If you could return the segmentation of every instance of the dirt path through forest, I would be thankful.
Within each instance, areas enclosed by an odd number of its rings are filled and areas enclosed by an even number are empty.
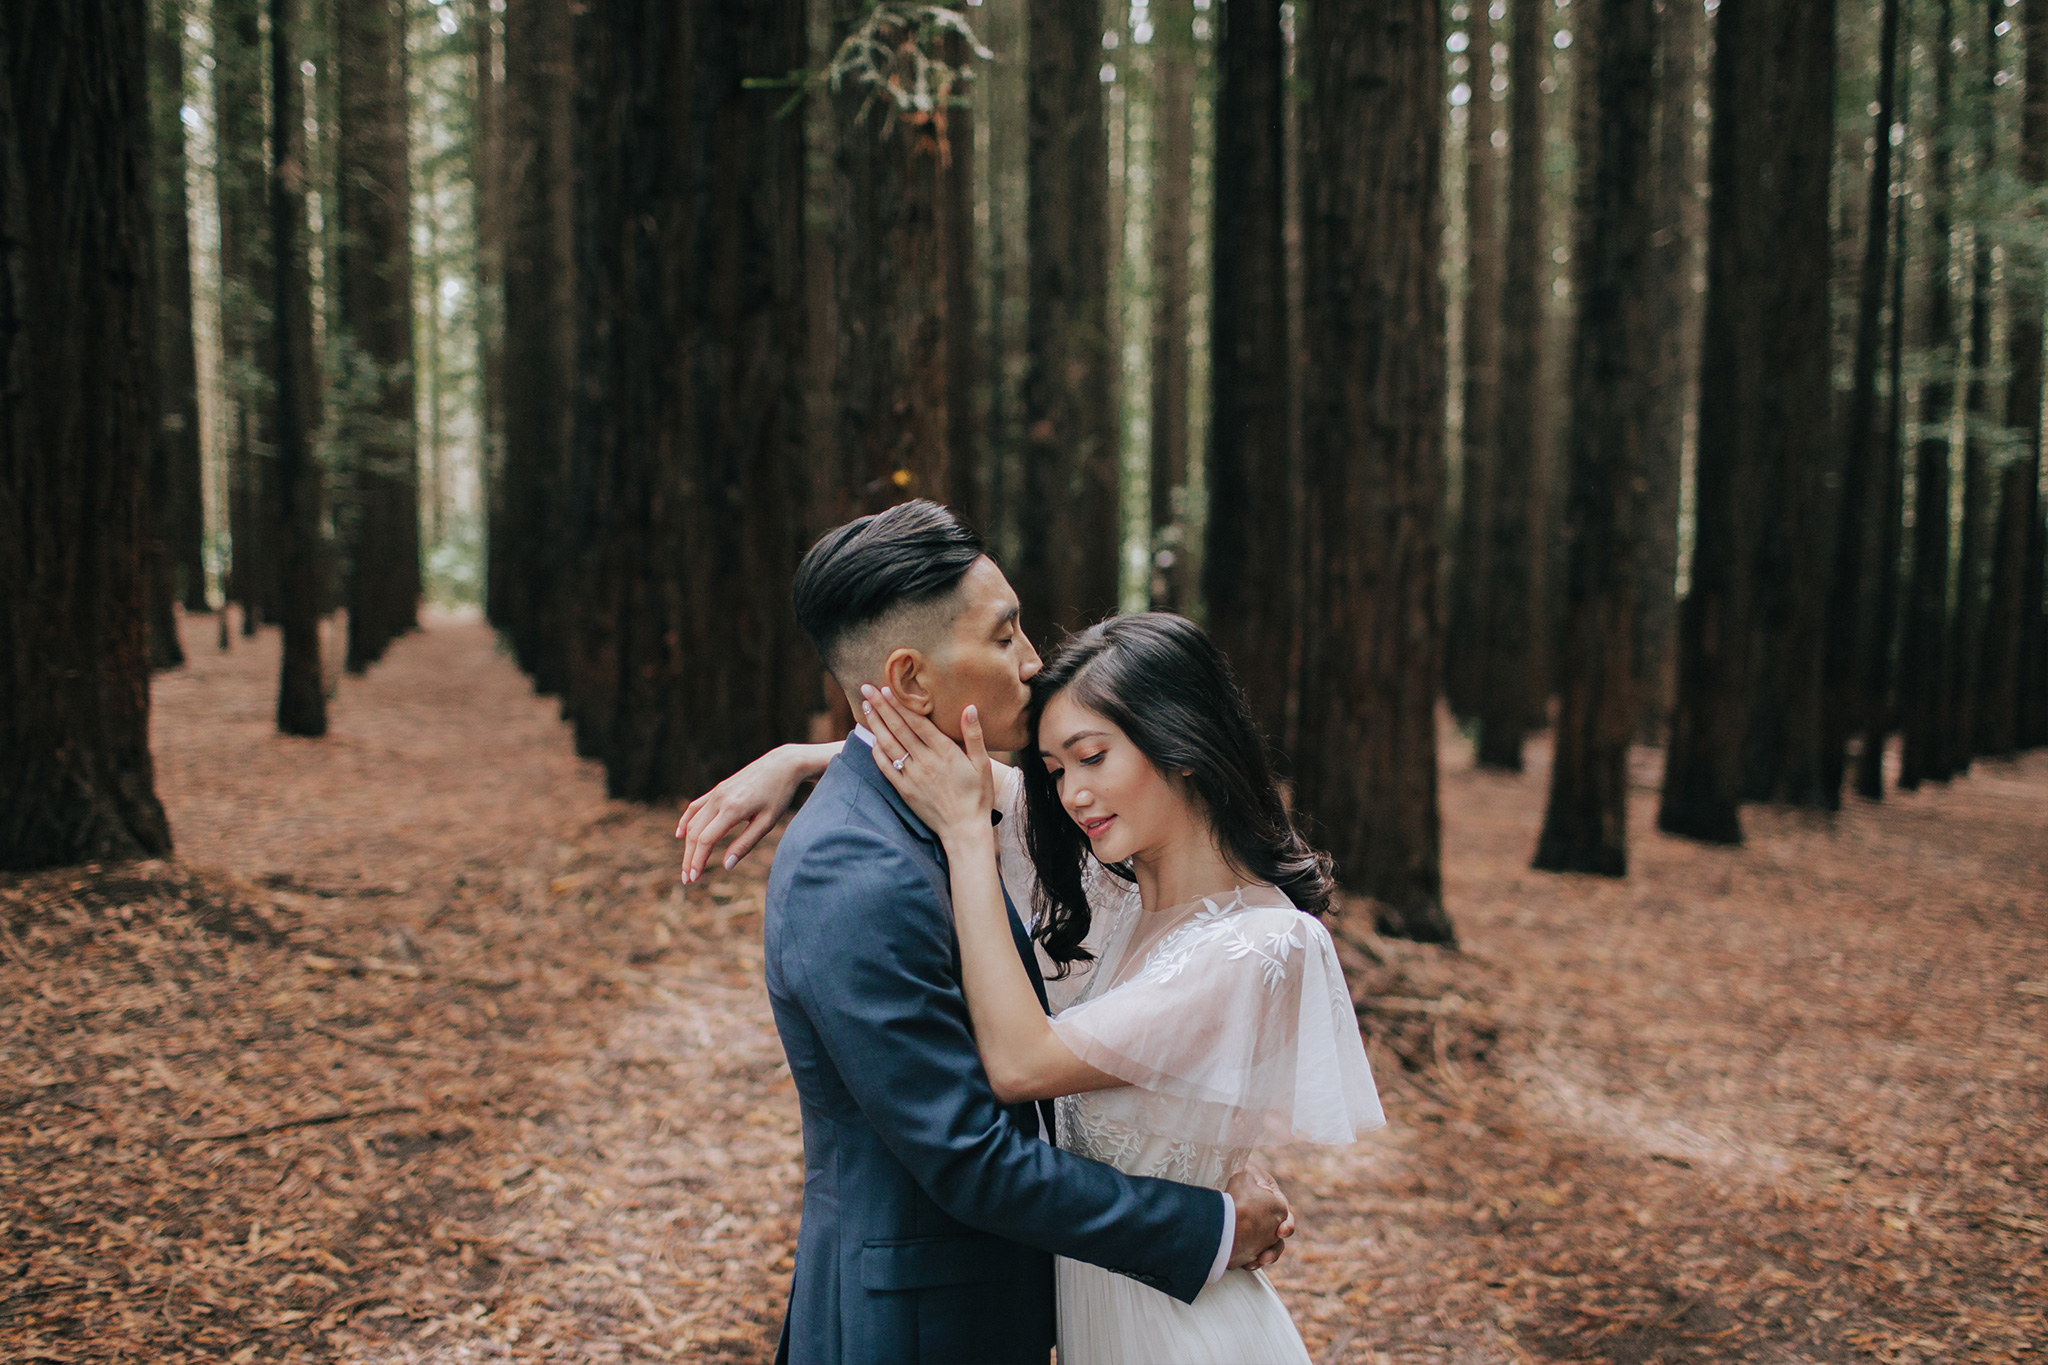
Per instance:
[[[216,653],[208,620],[187,623],[192,665],[155,683],[157,775],[179,845],[177,861],[0,880],[0,1132],[0,1357],[14,1361],[769,1359],[795,1232],[800,1154],[794,1103],[758,977],[762,859],[683,893],[674,884],[673,812],[610,802],[561,725],[474,621],[438,617],[364,678],[342,680],[324,742],[273,734],[274,635]],[[1448,891],[1466,953],[1370,941],[1356,965],[1391,1127],[1357,1149],[1280,1158],[1304,1228],[1276,1275],[1319,1362],[2023,1360],[2048,1352],[2048,945],[2048,755],[1836,819],[1752,810],[1748,848],[1708,850],[1640,832],[1630,881],[1545,877],[1526,870],[1543,792],[1542,753],[1522,777],[1477,774],[1453,742],[1445,783]],[[1653,756],[1645,756],[1636,830],[1649,830]]]

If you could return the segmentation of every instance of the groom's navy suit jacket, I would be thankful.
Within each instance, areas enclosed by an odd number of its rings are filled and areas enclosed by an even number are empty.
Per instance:
[[[1201,1290],[1218,1250],[1223,1206],[1218,1192],[1118,1172],[1039,1140],[1037,1108],[998,1104],[979,1060],[962,991],[946,864],[939,842],[876,769],[869,747],[851,737],[786,832],[774,856],[765,909],[766,972],[772,1007],[801,1103],[805,1157],[802,1221],[780,1359],[795,1363],[1027,1362],[1045,1365],[1054,1335],[1052,1252],[1116,1270],[1189,1302]],[[1012,906],[1012,933],[1043,999],[1034,953]]]

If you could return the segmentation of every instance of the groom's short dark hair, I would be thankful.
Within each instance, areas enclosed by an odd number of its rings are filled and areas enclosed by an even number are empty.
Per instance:
[[[838,673],[836,655],[848,637],[899,609],[931,603],[953,592],[974,563],[987,552],[979,536],[947,508],[923,499],[906,502],[840,526],[822,536],[803,557],[795,574],[793,595],[797,619],[828,666]]]

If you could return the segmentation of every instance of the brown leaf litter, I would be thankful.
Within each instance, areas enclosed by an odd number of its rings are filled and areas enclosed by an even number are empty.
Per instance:
[[[157,777],[178,838],[178,860],[0,878],[0,1356],[12,1362],[769,1360],[779,1324],[801,1191],[796,1107],[759,981],[763,855],[684,892],[674,882],[673,812],[611,802],[557,720],[473,620],[436,618],[365,677],[341,680],[325,741],[273,733],[274,635],[215,653],[210,621],[187,623],[190,665],[155,682]],[[2005,1361],[2048,1355],[2048,946],[2048,755],[1980,765],[1970,777],[1833,818],[1750,809],[1745,849],[1707,849],[1651,833],[1655,755],[1641,755],[1633,875],[1624,883],[1530,872],[1546,753],[1522,776],[1476,773],[1455,737],[1445,748],[1446,891],[1466,948],[1457,954],[1373,938],[1362,909],[1341,923],[1390,1127],[1354,1149],[1284,1151],[1276,1162],[1303,1226],[1274,1275],[1318,1362]]]

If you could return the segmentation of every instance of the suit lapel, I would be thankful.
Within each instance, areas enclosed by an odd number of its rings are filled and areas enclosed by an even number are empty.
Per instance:
[[[950,869],[942,841],[913,811],[874,764],[871,747],[857,736],[849,735],[836,762],[847,763],[861,781],[878,794],[899,818],[913,838],[925,846],[942,868]],[[1014,943],[1042,1009],[1050,1014],[1049,1001],[1032,941],[1005,885],[1003,895]],[[1038,1106],[1047,1135],[1054,1135],[1054,1107],[1050,1101],[1039,1101]]]

